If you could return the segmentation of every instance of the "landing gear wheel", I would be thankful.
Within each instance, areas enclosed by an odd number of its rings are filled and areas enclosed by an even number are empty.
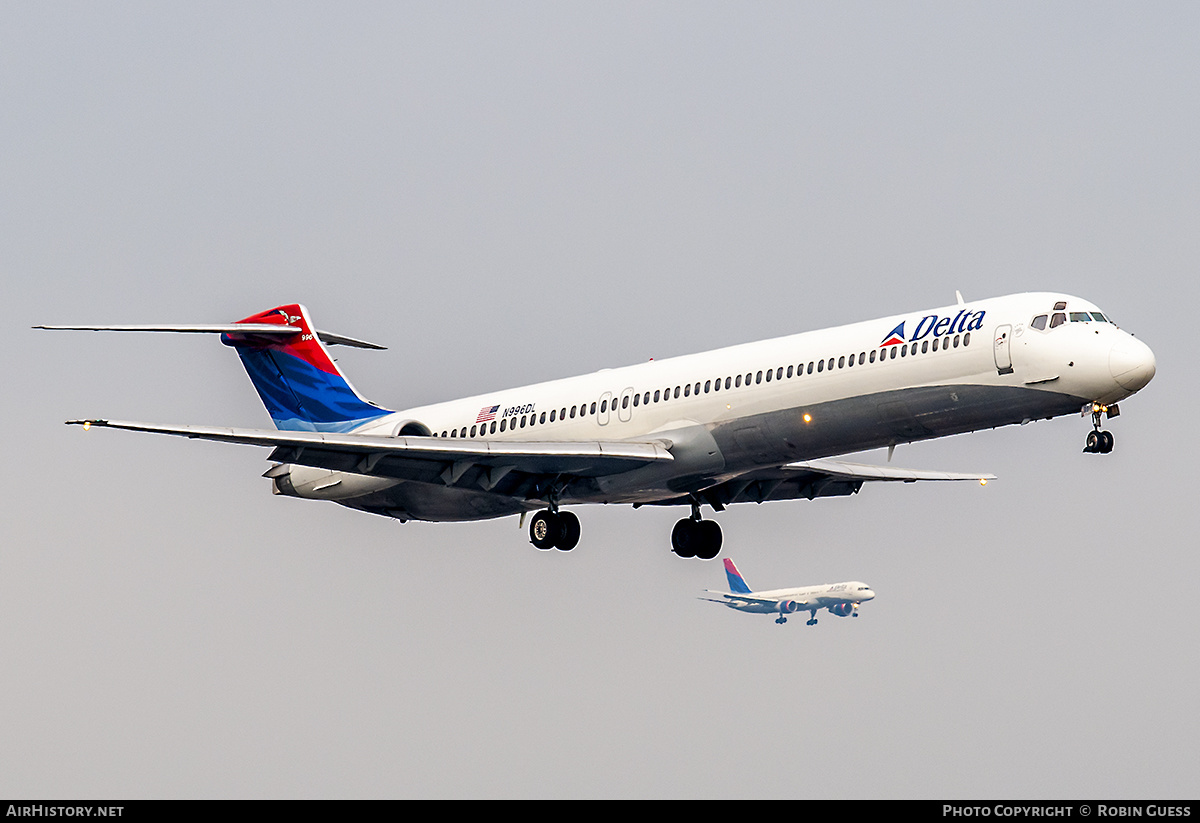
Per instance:
[[[581,534],[581,527],[578,518],[571,512],[560,511],[557,515],[560,521],[561,529],[561,535],[553,546],[561,551],[571,551],[578,544]]]
[[[563,524],[560,516],[548,510],[543,510],[534,515],[529,527],[530,541],[537,548],[541,550],[547,550],[554,547],[560,539],[563,533]]]
[[[711,560],[719,554],[723,539],[721,529],[715,521],[705,520],[698,523],[701,544],[696,552],[696,556],[705,560]]]
[[[1114,437],[1109,431],[1094,430],[1087,435],[1084,453],[1095,453],[1106,454],[1112,451],[1114,444]]]
[[[679,556],[685,558],[697,557],[706,560],[715,558],[719,554],[723,539],[721,529],[715,521],[699,520],[686,518],[677,522],[672,532],[672,551]]]
[[[701,542],[700,531],[698,527],[700,521],[685,518],[677,522],[672,531],[672,551],[680,557],[687,558],[695,557],[698,548]]]

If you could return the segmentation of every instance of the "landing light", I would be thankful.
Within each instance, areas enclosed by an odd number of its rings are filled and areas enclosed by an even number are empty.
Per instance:
[[[981,478],[979,482],[981,486],[986,486],[988,482],[986,478]]]
[[[83,428],[85,431],[90,429],[91,425],[91,421],[85,421],[83,424]]]
[[[805,423],[810,423],[812,419],[811,415],[807,413],[803,414],[803,419]]]

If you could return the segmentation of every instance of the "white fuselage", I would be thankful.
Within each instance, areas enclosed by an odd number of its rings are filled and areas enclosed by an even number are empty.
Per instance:
[[[826,608],[835,608],[842,604],[849,605],[851,614],[861,603],[874,599],[875,593],[862,581],[848,581],[840,583],[760,591],[756,591],[747,596],[755,598],[754,602],[736,599],[742,596],[733,592],[724,596],[731,599],[724,603],[734,609],[745,612],[763,614],[790,613],[804,611],[814,612]]]
[[[1080,298],[1050,293],[1028,293],[971,302],[614,369],[405,410],[375,420],[356,433],[389,436],[404,433],[473,441],[661,441],[675,460],[571,485],[560,502],[663,504],[685,502],[691,492],[736,479],[757,469],[1079,412],[1084,403],[1115,403],[1142,388],[1154,374],[1154,358],[1148,347],[1100,316],[1098,307]],[[289,492],[375,511],[400,510],[417,519],[444,520],[482,519],[537,508],[542,504],[476,486],[468,490],[291,465]],[[1061,314],[1066,322],[1038,329],[1033,320]],[[801,493],[779,490],[761,499],[784,499]]]

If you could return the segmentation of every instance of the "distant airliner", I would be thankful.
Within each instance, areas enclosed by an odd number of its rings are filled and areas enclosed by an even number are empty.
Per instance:
[[[402,520],[463,521],[535,512],[528,529],[537,548],[571,550],[580,538],[580,520],[563,506],[588,503],[688,506],[692,513],[674,525],[671,548],[680,556],[716,557],[723,539],[718,524],[701,516],[702,504],[719,512],[731,504],[854,494],[868,481],[987,480],[992,475],[921,471],[837,461],[829,457],[888,446],[933,438],[1081,412],[1093,418],[1085,452],[1108,453],[1114,440],[1100,422],[1119,413],[1116,403],[1146,386],[1156,371],[1149,347],[1117,327],[1093,303],[1061,294],[1033,292],[956,305],[587,374],[395,412],[368,401],[353,388],[326,352],[326,344],[383,348],[314,328],[303,305],[286,305],[225,325],[41,326],[36,328],[215,333],[237,351],[277,430],[157,424],[95,419],[73,423],[269,447],[274,465],[266,473],[276,494],[329,501]]]
[[[708,594],[720,595],[720,597],[700,597],[705,600],[722,604],[740,611],[763,614],[779,614],[776,623],[783,624],[787,622],[787,615],[800,611],[810,611],[810,617],[806,625],[817,624],[816,613],[824,607],[835,615],[843,617],[852,616],[857,617],[859,604],[874,599],[875,593],[864,583],[857,581],[754,592],[749,587],[731,559],[725,557],[724,564],[731,592],[727,593],[706,590]]]

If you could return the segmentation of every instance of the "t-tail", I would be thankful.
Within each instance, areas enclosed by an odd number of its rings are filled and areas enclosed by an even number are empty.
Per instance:
[[[725,557],[724,564],[731,592],[742,594],[749,594],[753,592],[749,587],[731,559]]]
[[[392,412],[366,400],[357,392],[329,357],[325,344],[338,344],[371,349],[385,348],[361,340],[314,329],[303,305],[291,304],[271,309],[231,324],[190,324],[39,326],[33,328],[68,330],[221,334],[221,341],[235,349],[278,430],[345,433]]]
[[[362,342],[314,331],[305,306],[292,304],[274,308],[236,322],[235,327],[245,325],[249,331],[223,332],[220,340],[236,350],[253,384],[278,429],[291,431],[348,432],[391,412],[367,400],[356,391],[329,356],[321,338],[357,346]],[[262,332],[264,326],[280,326],[280,331]]]

